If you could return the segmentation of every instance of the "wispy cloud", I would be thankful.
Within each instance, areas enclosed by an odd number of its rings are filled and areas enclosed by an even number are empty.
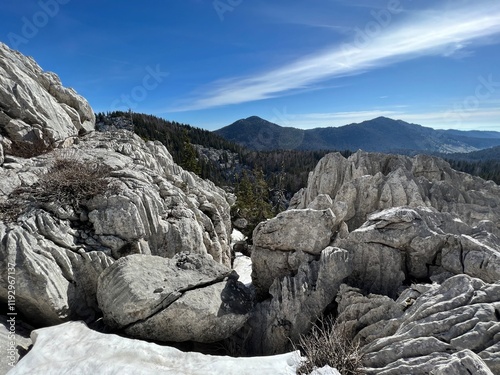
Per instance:
[[[500,4],[493,2],[487,5],[478,4],[473,7],[465,7],[448,12],[438,11],[427,11],[408,20],[402,26],[394,22],[371,39],[362,43],[351,41],[302,58],[290,64],[249,77],[241,77],[214,82],[200,94],[174,109],[169,111],[183,111],[204,109],[265,99],[286,95],[302,90],[312,89],[320,82],[344,76],[358,74],[397,62],[428,55],[449,56],[479,43],[492,42],[488,37],[500,33]]]

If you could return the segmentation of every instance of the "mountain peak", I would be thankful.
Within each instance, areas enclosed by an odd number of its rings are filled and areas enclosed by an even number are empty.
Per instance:
[[[252,116],[251,116],[245,119],[245,120],[250,121],[261,121],[270,122],[258,116],[254,115]]]
[[[436,130],[415,124],[382,116],[359,123],[355,123],[339,127],[317,128],[304,130],[290,127],[283,127],[256,116],[251,116],[216,131],[220,136],[255,150],[297,149],[304,150],[349,150],[354,151],[360,149],[377,152],[386,152],[406,150],[414,152],[468,152],[500,145],[500,132],[496,138],[492,136],[487,137],[479,136],[473,132]]]

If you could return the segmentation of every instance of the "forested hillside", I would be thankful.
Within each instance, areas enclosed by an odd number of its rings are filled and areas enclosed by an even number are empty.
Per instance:
[[[241,145],[258,151],[267,150],[292,149],[297,150],[314,150],[331,149],[356,151],[360,149],[371,152],[397,152],[398,150],[415,151],[422,153],[433,152],[451,153],[456,152],[466,152],[493,147],[500,145],[500,132],[444,130],[439,130],[384,117],[375,118],[364,122],[335,127],[323,127],[303,130],[295,128],[280,126],[255,116],[237,121],[214,132]]]
[[[446,155],[439,155],[446,159],[454,169],[474,175],[479,176],[487,180],[492,180],[498,184],[500,184],[500,146],[469,153],[461,153]]]

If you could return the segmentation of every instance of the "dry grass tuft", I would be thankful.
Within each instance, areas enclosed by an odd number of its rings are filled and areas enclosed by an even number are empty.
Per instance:
[[[15,222],[19,216],[20,216],[25,212],[26,206],[24,202],[10,198],[9,200],[4,201],[0,202],[0,221],[7,223],[11,222]]]
[[[76,209],[80,208],[81,203],[95,196],[106,192],[109,184],[108,178],[110,175],[111,170],[108,166],[90,162],[83,162],[76,159],[68,158],[56,159],[53,166],[40,179],[32,194],[33,198],[39,202],[48,202],[55,203],[59,205],[68,205],[72,206]]]
[[[338,370],[342,375],[361,375],[362,359],[359,342],[353,341],[349,333],[343,326],[338,324],[329,318],[324,318],[314,325],[309,334],[301,336],[297,347],[307,359],[301,363],[297,370],[297,374],[309,374],[316,368],[321,368],[327,365]]]
[[[29,187],[22,187],[17,189],[9,195],[8,200],[0,203],[0,220],[7,222],[11,222],[15,221],[30,207],[38,207],[47,203],[54,204],[58,206],[70,206],[77,212],[81,211],[82,204],[89,199],[97,195],[110,191],[109,180],[111,169],[107,166],[98,164],[94,162],[81,161],[73,158],[58,158],[52,167],[44,174],[39,179],[37,183]]]

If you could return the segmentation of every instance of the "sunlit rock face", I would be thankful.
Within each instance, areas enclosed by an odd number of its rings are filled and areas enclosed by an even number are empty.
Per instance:
[[[56,74],[44,71],[33,59],[11,49],[4,44],[0,42],[0,128],[5,135],[13,141],[21,141],[29,144],[41,141],[47,145],[55,145],[71,137],[92,131],[95,126],[95,116],[88,102],[71,88],[64,87]]]

